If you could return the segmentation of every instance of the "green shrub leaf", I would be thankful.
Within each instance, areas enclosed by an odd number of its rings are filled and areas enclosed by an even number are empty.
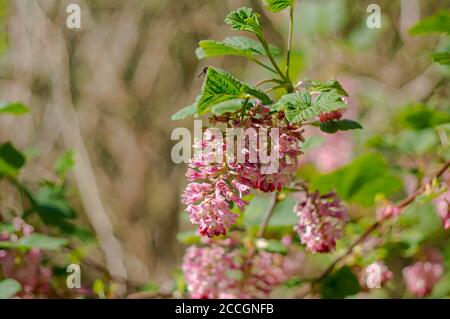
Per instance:
[[[0,176],[13,176],[17,175],[20,169],[25,163],[26,160],[24,155],[14,148],[12,144],[8,142],[0,145]]]
[[[345,119],[341,120],[336,120],[324,122],[320,124],[320,128],[323,132],[331,134],[335,133],[339,131],[344,131],[356,129],[362,129],[363,127],[357,122],[351,120]]]
[[[242,56],[247,58],[255,56],[266,56],[266,53],[262,45],[258,42],[249,38],[245,37],[229,37],[222,41],[208,40],[204,40],[199,42],[199,47],[196,51],[197,59],[201,59],[226,55],[233,55]],[[270,45],[269,47],[272,55],[276,56],[281,53],[277,47]]]
[[[17,102],[6,103],[4,102],[0,102],[0,113],[6,113],[14,115],[21,115],[29,112],[29,109],[21,103]]]
[[[436,52],[432,54],[431,53],[431,57],[434,62],[445,65],[450,65],[450,52]]]
[[[295,0],[264,0],[264,3],[267,8],[273,12],[278,12],[283,10],[289,6],[292,6]]]
[[[233,30],[250,32],[258,36],[262,35],[262,30],[261,25],[259,20],[260,16],[259,14],[254,12],[252,8],[243,7],[232,12],[226,17],[225,22],[230,25]]]
[[[323,112],[329,112],[341,109],[346,108],[346,105],[337,92],[333,90],[334,91],[328,91],[322,92],[320,96],[314,101],[308,92],[302,92],[287,94],[282,97],[272,108],[276,110],[280,110],[284,108],[287,120],[293,123],[297,123],[303,121],[310,120],[317,116]]]
[[[22,288],[20,284],[20,283],[13,279],[8,279],[1,280],[0,283],[0,299],[8,299],[15,296]]]
[[[414,35],[418,34],[429,33],[445,33],[450,34],[450,11],[446,10],[440,10],[437,14],[430,17],[424,18],[411,28],[409,32]]]
[[[238,98],[246,98],[251,96],[260,99],[265,104],[271,104],[272,102],[268,96],[262,91],[241,82],[228,73],[222,70],[209,67],[205,81],[203,85],[198,103],[198,107],[197,111],[200,115],[208,113],[210,111],[211,107],[222,102]]]

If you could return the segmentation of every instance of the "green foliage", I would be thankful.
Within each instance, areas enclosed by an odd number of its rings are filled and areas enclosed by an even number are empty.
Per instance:
[[[273,12],[278,12],[283,10],[288,7],[293,5],[295,0],[264,0],[264,3],[267,8]]]
[[[176,235],[177,241],[183,244],[188,245],[193,245],[198,244],[201,242],[201,238],[200,237],[196,231],[188,231],[184,232],[181,232]]]
[[[172,115],[171,120],[182,120],[187,118],[188,117],[193,116],[197,114],[197,104],[196,102],[180,110],[174,114]]]
[[[450,122],[450,113],[441,111],[424,104],[416,104],[408,107],[401,111],[396,117],[395,121],[403,127],[419,130],[428,128],[432,128],[444,123]]]
[[[432,53],[431,57],[434,62],[445,65],[450,65],[450,52],[434,52],[436,53]]]
[[[29,112],[28,108],[21,103],[17,102],[10,102],[4,103],[6,102],[0,102],[0,113],[7,113],[13,115],[21,115]]]
[[[206,78],[201,91],[200,97],[197,104],[197,111],[200,115],[208,113],[210,111],[211,107],[222,102],[238,98],[245,98],[254,97],[260,99],[265,104],[272,104],[270,98],[262,91],[241,82],[228,73],[222,70],[209,67]]]
[[[385,160],[379,154],[366,154],[356,158],[349,164],[331,173],[315,176],[311,182],[311,186],[323,193],[331,192],[335,189],[338,195],[345,200],[351,203],[356,203],[365,206],[370,206],[374,204],[375,196],[381,194],[387,196],[391,195],[400,189],[402,185],[401,179],[389,173]]]
[[[0,282],[0,299],[8,299],[14,296],[19,292],[20,292],[22,288],[20,284],[20,283],[13,279],[5,279],[1,281]]]
[[[208,40],[204,40],[199,42],[199,47],[196,51],[197,59],[201,59],[226,55],[234,55],[241,56],[249,58],[257,56],[266,56],[267,54],[263,46],[258,42],[249,38],[240,36],[238,37],[231,37],[227,38],[222,41]],[[282,52],[276,47],[270,44],[269,48],[272,55],[278,55]]]
[[[233,30],[250,32],[258,36],[262,36],[262,30],[261,25],[259,20],[260,16],[259,14],[254,12],[252,8],[243,7],[232,12],[226,17],[225,22],[230,25]]]
[[[274,209],[273,215],[269,222],[268,229],[273,230],[288,228],[292,229],[292,226],[298,222],[298,218],[293,212],[293,208],[295,204],[295,199],[290,196],[277,203]],[[248,206],[246,208],[244,212],[244,225],[251,229],[256,230],[259,226],[270,202],[270,198],[267,196],[255,196]]]
[[[9,241],[0,241],[0,248],[15,249],[29,250],[34,248],[48,250],[56,250],[67,244],[67,240],[63,238],[49,237],[49,236],[37,233],[33,233],[29,235],[24,237],[23,237],[16,241],[11,242]]]
[[[357,122],[351,120],[345,119],[341,120],[336,120],[324,122],[320,124],[320,127],[321,131],[332,134],[337,132],[340,131],[344,131],[358,129],[362,129],[362,126]]]
[[[245,101],[244,99],[241,99],[237,98],[239,99],[234,99],[222,102],[213,106],[211,110],[214,115],[219,116],[226,113],[234,113],[240,110],[244,105]]]
[[[35,211],[39,214],[43,221],[51,225],[58,224],[58,221],[62,219],[72,219],[75,217],[75,213],[73,209],[67,201],[65,194],[65,189],[57,187],[49,183],[47,183],[40,188],[37,193],[33,195],[34,203],[34,207]]]
[[[310,82],[309,80],[309,85],[308,89],[311,91],[329,91],[334,90],[340,95],[348,97],[349,95],[343,87],[337,80],[319,81],[315,80],[311,80]]]
[[[346,266],[344,266],[329,276],[325,278],[320,288],[322,296],[325,298],[332,298],[341,299],[358,293],[361,289],[359,282],[356,276],[350,268]]]
[[[278,110],[284,109],[285,111],[287,120],[292,123],[298,123],[303,121],[310,120],[317,116],[323,112],[329,112],[341,109],[346,108],[346,104],[342,100],[339,94],[334,90],[332,91],[326,91],[321,93],[318,98],[314,101],[308,92],[293,93],[284,95],[278,102],[274,104],[273,109]]]
[[[14,176],[18,174],[20,169],[25,163],[25,159],[24,155],[17,150],[11,143],[8,142],[0,145],[0,176]]]
[[[54,169],[58,176],[64,178],[67,174],[73,167],[75,165],[74,152],[72,151],[67,151],[59,157],[56,161],[54,165]]]
[[[270,252],[274,253],[285,254],[288,252],[288,248],[279,240],[271,239],[267,240],[264,240],[264,243],[260,249]]]
[[[414,35],[418,34],[431,33],[445,33],[450,34],[450,11],[446,10],[441,10],[435,15],[426,18],[420,21],[410,29],[410,33]]]

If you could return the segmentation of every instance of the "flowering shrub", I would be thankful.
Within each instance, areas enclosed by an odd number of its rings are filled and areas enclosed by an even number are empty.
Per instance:
[[[360,124],[347,118],[345,110],[352,98],[337,80],[308,80],[293,82],[290,70],[295,0],[268,0],[264,2],[270,11],[278,12],[288,9],[290,14],[290,30],[284,72],[276,60],[282,51],[267,42],[259,14],[252,9],[244,7],[230,13],[224,21],[234,30],[246,32],[258,40],[240,36],[227,38],[223,41],[209,40],[200,41],[196,54],[199,59],[228,55],[242,56],[256,62],[271,74],[271,78],[263,80],[255,86],[242,82],[227,72],[210,66],[204,69],[204,85],[194,103],[173,115],[172,120],[205,117],[210,124],[193,146],[196,152],[190,162],[186,176],[189,182],[182,195],[190,221],[198,227],[196,233],[181,233],[179,239],[188,246],[182,264],[187,296],[193,298],[254,298],[269,297],[278,289],[294,289],[294,297],[344,297],[377,288],[394,286],[394,278],[403,276],[408,292],[417,297],[429,296],[444,273],[443,263],[419,262],[408,266],[408,262],[423,251],[421,244],[432,239],[424,233],[417,242],[410,238],[412,222],[430,201],[434,203],[437,214],[426,216],[432,219],[439,216],[445,226],[437,231],[443,234],[449,227],[449,194],[445,176],[450,162],[438,157],[427,154],[429,161],[413,178],[415,185],[404,195],[400,175],[408,171],[408,164],[394,172],[382,157],[403,156],[402,148],[387,147],[383,136],[374,137],[367,145],[374,150],[353,159],[354,146],[347,131],[362,129]],[[331,255],[330,265],[311,278],[305,275],[317,254]],[[403,245],[407,248],[397,248],[404,259],[401,273],[390,268],[388,258],[392,248]],[[269,165],[262,155],[269,153],[279,162],[275,171],[264,171]],[[403,117],[406,122],[418,119],[412,107]],[[372,210],[372,218],[360,218],[358,209]],[[293,249],[301,249],[302,261],[289,257]],[[226,138],[236,131],[238,140]],[[323,144],[319,147],[310,146],[320,139]],[[435,147],[439,153],[445,147],[445,143]],[[402,129],[393,127],[399,131],[398,138],[406,134]],[[411,31],[421,33],[420,23]],[[449,120],[448,116],[443,116],[439,124]],[[274,86],[263,89],[268,83]]]

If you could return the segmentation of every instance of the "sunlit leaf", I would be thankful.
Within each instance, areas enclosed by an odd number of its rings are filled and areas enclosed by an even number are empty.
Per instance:
[[[273,12],[277,12],[281,11],[290,6],[292,6],[295,0],[264,0],[264,3],[267,8]]]
[[[253,33],[257,35],[261,35],[262,33],[261,25],[259,21],[260,15],[254,12],[252,8],[242,7],[232,12],[226,17],[225,22],[230,25],[233,30],[245,31]]]
[[[9,103],[1,102],[0,103],[0,113],[7,113],[13,115],[21,115],[29,112],[29,110],[26,106],[21,103],[17,102],[11,102],[13,103],[7,102]]]
[[[22,288],[20,284],[20,283],[13,279],[9,279],[0,280],[0,299],[8,299],[15,296],[18,292],[20,292]]]
[[[351,120],[345,119],[341,120],[334,120],[321,123],[320,126],[321,131],[331,134],[335,133],[339,131],[344,131],[358,129],[362,129],[363,127],[357,122]]]

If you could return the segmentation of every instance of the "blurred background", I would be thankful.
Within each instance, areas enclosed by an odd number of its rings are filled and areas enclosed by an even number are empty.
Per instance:
[[[170,158],[172,129],[183,126],[191,129],[192,121],[172,122],[169,117],[182,107],[192,103],[202,83],[198,75],[207,64],[227,69],[239,78],[254,84],[266,74],[256,66],[238,57],[217,58],[199,62],[195,56],[198,41],[204,39],[222,39],[234,33],[222,21],[230,11],[245,5],[263,13],[262,21],[269,41],[285,48],[287,29],[287,13],[273,14],[263,9],[261,0],[70,0],[0,0],[0,101],[21,101],[32,111],[24,117],[0,117],[0,142],[11,140],[18,149],[26,150],[28,164],[20,178],[30,184],[54,178],[53,163],[66,150],[74,150],[76,163],[68,179],[71,198],[79,217],[77,223],[88,228],[95,234],[99,245],[90,246],[88,254],[92,267],[87,266],[94,278],[103,265],[111,275],[126,279],[130,286],[140,286],[150,281],[162,284],[179,266],[184,247],[176,241],[176,232],[193,228],[185,219],[179,195],[185,185],[185,165],[175,165]],[[387,128],[393,110],[413,102],[440,100],[448,100],[449,86],[446,80],[450,70],[431,62],[428,53],[450,45],[442,36],[411,37],[407,31],[418,20],[450,5],[449,0],[369,0],[300,0],[296,8],[292,73],[295,80],[338,78],[350,95],[349,117],[358,119],[365,129],[352,135],[352,147],[337,150],[345,153],[340,164],[344,164],[366,147],[368,139]],[[66,6],[75,2],[81,6],[81,29],[69,29],[66,25]],[[382,28],[369,29],[366,24],[368,5],[375,2],[381,7]],[[2,184],[0,206],[2,214],[15,203],[6,186]],[[327,162],[318,165],[327,170]],[[427,161],[426,155],[416,159]],[[392,157],[393,164],[401,158]],[[423,146],[433,149],[433,143]]]

